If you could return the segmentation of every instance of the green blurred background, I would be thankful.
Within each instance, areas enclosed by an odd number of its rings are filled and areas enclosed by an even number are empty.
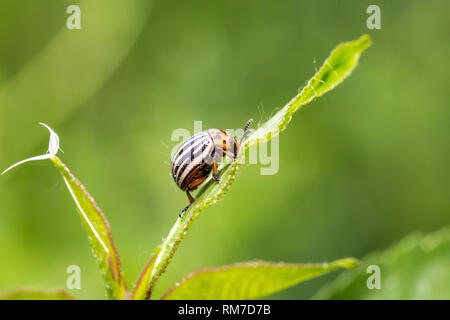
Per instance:
[[[362,57],[359,67],[341,86],[299,112],[280,138],[280,169],[276,175],[262,176],[257,165],[246,166],[225,199],[202,213],[154,291],[156,296],[168,289],[176,280],[199,268],[259,259],[292,262],[320,262],[351,256],[360,258],[375,250],[384,248],[413,231],[430,232],[450,223],[449,172],[450,111],[448,107],[449,1],[201,1],[96,0],[92,1],[31,1],[3,0],[0,5],[0,169],[27,157],[45,152],[49,134],[37,124],[42,120],[58,132],[64,154],[59,155],[94,196],[110,222],[129,286],[133,284],[156,246],[168,232],[186,201],[186,195],[177,189],[169,174],[170,151],[177,142],[171,141],[171,132],[179,127],[193,131],[193,120],[202,120],[204,128],[240,128],[251,116],[260,124],[295,95],[339,42],[356,39],[363,33],[370,33],[374,44]],[[21,288],[65,288],[67,266],[74,264],[81,266],[82,290],[71,290],[78,298],[105,298],[103,284],[75,207],[56,169],[48,162],[34,162],[0,177],[0,292]],[[335,277],[336,273],[294,287],[269,298],[310,298],[322,285]],[[366,8],[374,2],[381,7],[382,30],[366,29]],[[81,30],[66,30],[66,7],[71,4],[81,5]]]

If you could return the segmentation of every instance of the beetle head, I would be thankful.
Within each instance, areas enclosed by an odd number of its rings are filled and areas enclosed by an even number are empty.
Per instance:
[[[228,155],[230,157],[234,159],[236,158],[239,150],[239,144],[235,137],[230,133],[224,130],[217,130],[214,132],[213,139],[214,145],[216,149],[216,154],[222,156]]]
[[[213,138],[214,144],[216,148],[224,152],[220,155],[224,156],[227,155],[235,160],[239,152],[241,142],[245,139],[244,138],[251,132],[248,128],[254,119],[249,119],[245,125],[243,134],[238,143],[237,139],[233,135],[226,131],[222,130],[218,130],[214,133]]]

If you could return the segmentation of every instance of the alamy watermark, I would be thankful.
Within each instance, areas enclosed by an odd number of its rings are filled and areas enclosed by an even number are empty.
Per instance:
[[[77,265],[71,265],[67,267],[66,272],[69,275],[66,280],[66,285],[67,289],[73,290],[74,289],[81,289],[81,270],[79,266]]]
[[[381,270],[379,266],[377,265],[369,265],[366,270],[367,274],[371,274],[368,278],[366,282],[367,288],[370,290],[377,289],[381,289]]]
[[[366,24],[367,28],[371,30],[376,29],[381,29],[381,10],[379,6],[377,5],[369,5],[366,10],[366,13],[371,15],[366,19]]]
[[[81,29],[81,10],[79,6],[77,5],[69,5],[66,10],[66,14],[70,14],[66,21],[66,27],[70,30],[79,29],[77,30]]]

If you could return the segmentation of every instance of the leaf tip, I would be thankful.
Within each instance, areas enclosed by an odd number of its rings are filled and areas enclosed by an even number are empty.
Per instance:
[[[372,42],[370,35],[366,34],[365,34],[355,41],[354,42],[357,46],[360,52],[364,51],[366,49],[371,46]]]
[[[335,262],[335,266],[343,268],[350,269],[356,268],[360,266],[360,261],[354,258],[343,258],[345,259],[341,259]]]

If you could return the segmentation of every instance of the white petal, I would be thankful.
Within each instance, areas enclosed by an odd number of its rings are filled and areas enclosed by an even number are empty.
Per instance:
[[[13,168],[22,164],[26,162],[37,160],[41,160],[48,159],[52,156],[49,154],[44,154],[46,155],[42,155],[33,157],[26,159],[14,164],[6,169],[0,174],[2,175]]]
[[[48,152],[51,156],[55,156],[57,154],[59,147],[59,136],[47,125],[43,123],[40,123],[40,124],[48,129],[50,133],[49,144]]]
[[[56,155],[58,151],[59,147],[59,138],[58,136],[50,127],[43,123],[39,123],[44,126],[50,131],[49,146],[48,150],[46,154],[33,157],[26,159],[16,163],[9,167],[0,174],[2,175],[7,172],[13,168],[22,164],[26,162],[38,160],[43,160],[48,159]]]

